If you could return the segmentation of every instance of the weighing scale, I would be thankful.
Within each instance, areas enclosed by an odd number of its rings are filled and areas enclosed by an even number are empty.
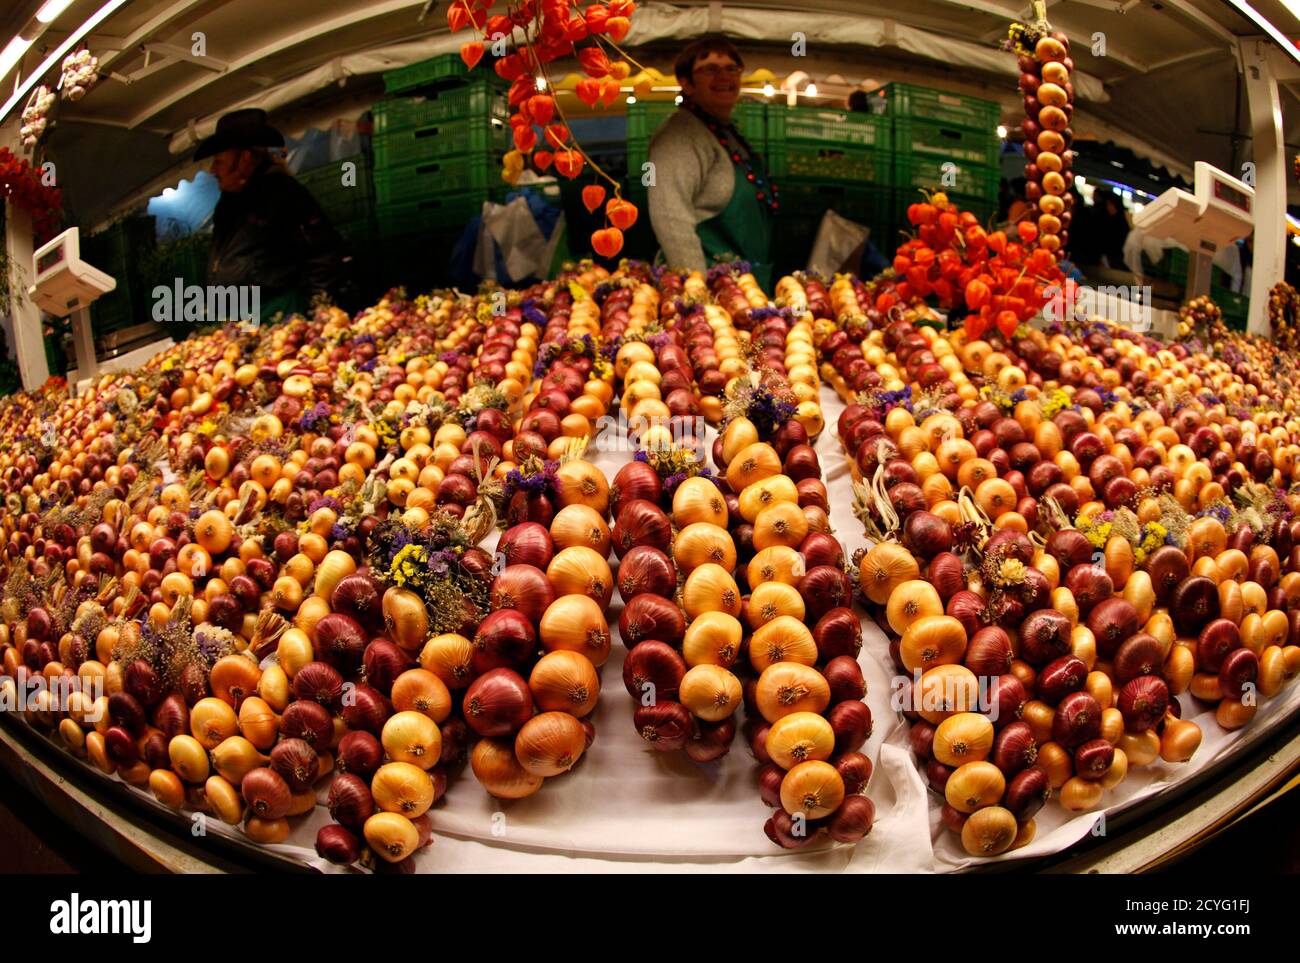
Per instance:
[[[71,316],[74,339],[79,385],[87,385],[97,375],[98,365],[88,307],[100,296],[115,290],[116,282],[113,277],[83,262],[79,255],[79,228],[72,227],[37,249],[33,254],[35,282],[28,291],[29,297],[41,310],[55,317]]]
[[[1186,299],[1209,294],[1213,258],[1220,248],[1252,232],[1254,223],[1253,208],[1254,188],[1203,161],[1194,164],[1194,192],[1190,193],[1177,188],[1168,189],[1134,216],[1133,226],[1154,237],[1171,239],[1185,246],[1191,254],[1186,292]]]

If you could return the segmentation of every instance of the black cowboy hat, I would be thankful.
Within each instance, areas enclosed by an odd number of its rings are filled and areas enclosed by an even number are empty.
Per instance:
[[[229,112],[218,119],[215,133],[200,143],[194,156],[196,161],[213,156],[225,150],[257,147],[270,148],[282,148],[286,145],[283,135],[268,122],[267,112],[258,108],[246,108]]]

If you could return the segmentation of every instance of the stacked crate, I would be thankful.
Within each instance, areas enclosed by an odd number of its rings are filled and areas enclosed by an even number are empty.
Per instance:
[[[455,54],[439,57],[385,74],[385,87],[393,96],[377,102],[373,107],[374,203],[379,237],[396,252],[417,250],[410,243],[417,240],[423,259],[432,260],[432,250],[449,249],[464,230],[466,222],[481,212],[483,201],[502,196],[501,157],[510,145],[509,114],[505,93],[493,74],[481,72],[471,76],[494,78],[472,80]]]
[[[775,222],[773,252],[777,275],[804,267],[824,215],[827,209],[871,229],[871,238],[877,242],[889,230],[891,150],[892,134],[888,118],[879,115],[819,107],[772,104],[767,107],[767,144],[765,154],[769,171],[778,188],[779,206]]]
[[[971,211],[985,223],[996,213],[1000,178],[999,157],[1001,142],[996,133],[1001,111],[998,103],[904,83],[892,83],[882,88],[886,114],[892,127],[894,158],[890,183],[893,189],[891,225],[895,231],[907,228],[906,207],[922,198],[921,190],[942,191],[962,209]]]
[[[97,299],[91,306],[92,327],[96,338],[148,320],[147,305],[150,292],[146,285],[148,279],[140,277],[140,265],[148,260],[156,244],[155,219],[148,215],[124,217],[100,233],[81,238],[81,253],[84,260],[116,279],[116,289]]]
[[[369,155],[362,153],[296,174],[297,180],[309,190],[333,226],[355,251],[373,242],[376,230],[373,166]]]

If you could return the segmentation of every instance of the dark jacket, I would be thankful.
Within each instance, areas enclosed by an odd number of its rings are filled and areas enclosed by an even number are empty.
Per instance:
[[[321,290],[336,295],[344,272],[342,240],[309,191],[288,173],[270,164],[256,172],[242,191],[222,194],[214,211],[212,245],[208,268],[208,283],[214,285],[261,285],[263,302],[296,291],[308,297]]]

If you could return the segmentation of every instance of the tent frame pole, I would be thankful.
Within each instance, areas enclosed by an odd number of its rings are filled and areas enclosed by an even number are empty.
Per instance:
[[[1278,83],[1271,54],[1273,44],[1265,38],[1242,41],[1241,47],[1251,128],[1255,179],[1253,251],[1248,322],[1247,331],[1252,334],[1267,337],[1270,329],[1267,310],[1270,290],[1277,281],[1283,278],[1285,267],[1287,176],[1288,166],[1285,154]]]

